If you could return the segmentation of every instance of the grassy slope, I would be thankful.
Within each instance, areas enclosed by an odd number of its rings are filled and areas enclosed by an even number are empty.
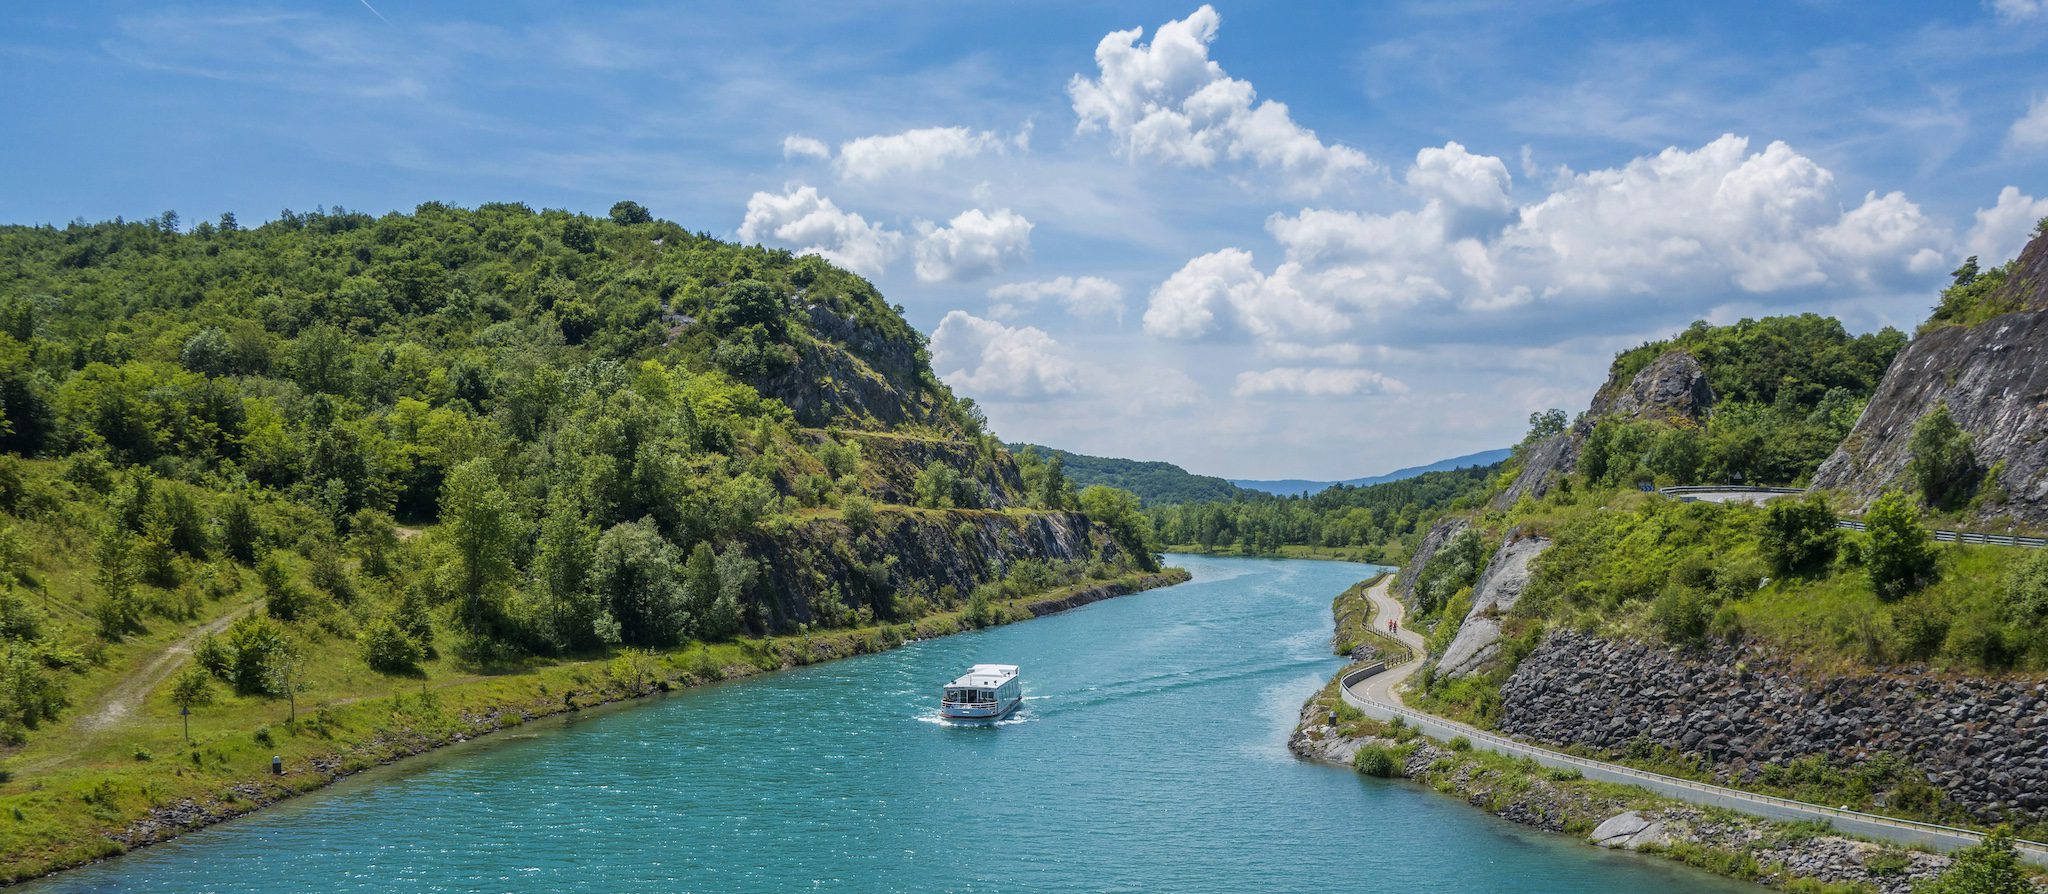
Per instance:
[[[346,773],[543,716],[657,691],[887,649],[911,639],[957,632],[970,626],[965,607],[908,623],[716,644],[695,643],[635,660],[602,656],[563,661],[533,660],[481,674],[445,656],[425,663],[420,678],[388,677],[364,667],[352,642],[335,636],[308,642],[308,691],[298,695],[299,721],[290,722],[286,700],[219,693],[218,703],[195,710],[187,746],[166,684],[155,687],[132,716],[105,728],[86,729],[79,709],[32,739],[11,758],[12,778],[0,785],[0,879],[17,880],[90,860],[182,831],[183,826],[238,814],[326,784]],[[109,646],[102,665],[68,681],[75,704],[85,709],[102,703],[112,689],[191,628],[183,624],[155,623],[151,632]],[[1097,585],[1129,590],[1179,582],[1186,573],[1168,572],[1080,582],[1048,592],[1013,598],[992,605],[996,624],[1028,618],[1030,606]],[[246,609],[254,597],[247,589],[203,607],[197,618],[217,618]],[[59,558],[40,572],[57,588],[77,575]],[[287,772],[275,778],[268,773],[272,755],[283,757]]]

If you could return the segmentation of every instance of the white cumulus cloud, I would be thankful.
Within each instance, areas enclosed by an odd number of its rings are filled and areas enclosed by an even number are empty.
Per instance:
[[[1082,391],[1086,368],[1045,331],[1031,326],[1014,327],[954,309],[945,316],[931,338],[932,365],[947,382],[982,399],[1037,400]]]
[[[863,137],[842,143],[835,164],[841,177],[853,181],[869,181],[936,170],[950,161],[975,157],[984,153],[1004,151],[1009,144],[992,132],[974,132],[962,126],[914,129],[894,134]]]
[[[1421,195],[1456,206],[1504,214],[1512,207],[1510,192],[1511,178],[1503,161],[1498,157],[1473,154],[1454,140],[1441,148],[1425,148],[1418,151],[1415,162],[1406,175],[1406,183]]]
[[[2022,193],[2016,186],[2002,188],[1994,206],[1977,210],[1974,224],[1964,238],[1964,254],[1978,256],[1984,267],[1994,266],[2016,256],[2034,234],[2039,221],[2048,216],[2048,197],[2036,198]]]
[[[782,143],[782,150],[785,158],[829,158],[831,154],[829,146],[821,140],[805,136],[792,134],[785,137]]]
[[[817,254],[852,271],[869,276],[879,275],[901,252],[904,235],[865,220],[861,215],[841,209],[810,185],[796,185],[779,194],[758,191],[751,196],[739,233],[742,241],[781,245],[803,254]]]
[[[1986,4],[2005,22],[2019,22],[2048,16],[2048,0],[1991,0]]]
[[[1172,21],[1158,28],[1149,44],[1139,44],[1143,28],[1111,32],[1099,42],[1095,55],[1099,77],[1073,76],[1068,89],[1080,131],[1106,130],[1124,155],[1207,169],[1226,159],[1275,171],[1290,189],[1313,196],[1351,175],[1374,170],[1376,165],[1360,150],[1325,142],[1293,120],[1286,104],[1271,100],[1258,101],[1252,84],[1228,76],[1220,65],[1209,58],[1209,46],[1217,34],[1221,16],[1205,4],[1185,19]]]
[[[1287,393],[1311,396],[1350,396],[1370,394],[1396,394],[1408,392],[1407,385],[1371,370],[1356,368],[1323,368],[1282,367],[1260,371],[1246,371],[1238,374],[1233,392],[1238,398],[1277,393]]]
[[[989,289],[990,313],[999,318],[1011,317],[1047,300],[1057,301],[1073,316],[1084,318],[1111,316],[1121,319],[1125,307],[1122,286],[1108,280],[1091,276],[1076,277],[1061,276],[1050,280],[1019,282],[1000,285]]]
[[[931,282],[972,280],[998,272],[1014,261],[1028,257],[1033,224],[1023,216],[1008,209],[999,209],[991,213],[973,208],[956,216],[944,228],[923,222],[920,227],[923,238],[916,247],[916,273],[921,280]]]
[[[1187,339],[1208,335],[1228,321],[1264,340],[1323,335],[1348,327],[1348,320],[1333,308],[1304,294],[1297,286],[1298,265],[1283,265],[1270,275],[1257,269],[1252,253],[1233,247],[1193,258],[1153,291],[1144,320],[1145,332],[1162,338]]]
[[[1699,313],[1723,303],[1804,303],[1829,292],[1846,296],[1921,286],[1951,260],[1956,238],[1901,193],[1866,194],[1858,204],[1843,201],[1831,172],[1781,142],[1753,152],[1747,139],[1730,135],[1691,150],[1674,147],[1612,168],[1562,175],[1546,195],[1518,208],[1510,205],[1508,170],[1500,159],[1471,153],[1455,143],[1421,152],[1405,178],[1420,207],[1377,214],[1320,207],[1269,217],[1266,228],[1285,255],[1270,271],[1256,266],[1249,253],[1234,248],[1197,257],[1154,289],[1144,317],[1148,334],[1182,340],[1237,330],[1251,337],[1268,357],[1349,357],[1338,345],[1344,333],[1383,324],[1418,329],[1449,311],[1478,312],[1477,324],[1509,311],[1537,314],[1570,309],[1587,325],[1623,333],[1674,312]],[[2030,212],[2014,191],[1989,218],[1980,216],[1985,243],[2007,244]],[[1475,214],[1492,222],[1473,227]]]
[[[2026,113],[2016,120],[2009,130],[2007,138],[2008,145],[2016,149],[2034,150],[2048,148],[2048,97],[2044,97],[2031,105]]]

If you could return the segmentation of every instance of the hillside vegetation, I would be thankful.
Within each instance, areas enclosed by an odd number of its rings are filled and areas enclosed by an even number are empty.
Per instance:
[[[1065,477],[1079,487],[1102,485],[1119,488],[1136,494],[1148,507],[1210,501],[1225,501],[1243,496],[1245,492],[1224,479],[1194,474],[1172,463],[1092,456],[1037,445],[1011,444],[1008,449],[1020,455],[1028,453],[1060,463]]]
[[[1178,548],[1280,555],[1296,548],[1312,552],[1332,552],[1370,562],[1399,563],[1413,551],[1423,532],[1443,513],[1474,507],[1485,498],[1498,472],[1498,465],[1426,473],[1392,482],[1356,487],[1338,484],[1308,496],[1285,497],[1249,492],[1235,500],[1152,507],[1147,513],[1160,541]]]
[[[251,229],[226,216],[185,230],[171,213],[149,221],[0,228],[0,778],[0,878],[88,859],[432,743],[580,704],[802,661],[1000,619],[1032,594],[1133,580],[1156,565],[1135,497],[1106,487],[1076,490],[1053,469],[1020,466],[930,371],[922,337],[864,280],[814,257],[720,243],[622,202],[603,219],[500,203],[469,210],[428,203],[410,214],[290,213]],[[259,784],[271,754],[284,755],[291,773]]]
[[[1485,722],[1495,718],[1501,683],[1548,629],[1569,628],[1614,637],[1691,645],[1712,641],[1749,643],[1821,671],[1923,666],[1973,673],[2048,673],[2048,552],[1934,543],[1928,522],[1975,492],[1971,439],[1938,405],[1914,427],[1905,484],[1866,505],[1852,494],[1825,490],[1760,506],[1678,502],[1640,489],[1697,482],[1791,484],[1806,482],[1855,422],[1904,341],[1894,330],[1852,337],[1836,321],[1807,315],[1692,327],[1677,337],[1621,353],[1593,411],[1568,427],[1559,413],[1541,417],[1496,484],[1498,495],[1533,462],[1552,462],[1555,486],[1463,516],[1466,526],[1425,559],[1411,594],[1435,651],[1444,649],[1473,614],[1474,590],[1502,542],[1532,538],[1548,540],[1518,601],[1499,618],[1501,655],[1475,675],[1429,679],[1428,691],[1439,707]],[[1638,374],[1674,355],[1694,358],[1713,393],[1702,419],[1668,411],[1600,414]],[[1868,531],[1838,529],[1844,518],[1861,519]],[[1948,295],[1967,288],[1966,269]],[[1562,438],[1577,451],[1548,448]]]

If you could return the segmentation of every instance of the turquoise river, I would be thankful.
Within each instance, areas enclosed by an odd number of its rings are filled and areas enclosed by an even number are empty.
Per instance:
[[[1370,570],[1345,563],[1172,556],[1195,580],[1034,621],[921,643],[890,652],[669,695],[641,704],[533,725],[350,779],[326,791],[154,847],[23,887],[38,894],[66,892],[900,892],[1729,892],[1757,890],[1654,858],[1601,851],[1563,836],[1525,829],[1408,782],[1374,780],[1293,759],[1284,746],[1301,704],[1341,666],[1328,652],[1331,598]],[[937,686],[975,661],[1021,664],[1028,700],[1018,717],[996,726],[954,727],[933,720]]]

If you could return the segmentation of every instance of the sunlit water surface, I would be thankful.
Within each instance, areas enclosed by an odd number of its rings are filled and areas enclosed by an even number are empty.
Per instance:
[[[1328,652],[1331,598],[1370,569],[1334,562],[1172,557],[1196,576],[1192,583],[1092,605],[1066,614],[844,661],[663,697],[650,703],[531,726],[355,779],[257,815],[29,886],[35,892],[696,892],[883,891],[1408,892],[1727,892],[1755,890],[1648,857],[1612,853],[1514,825],[1409,783],[1374,780],[1292,759],[1284,745],[1300,704],[1341,666]],[[961,728],[934,721],[937,686],[977,661],[1021,664],[1028,702],[1012,722]]]

